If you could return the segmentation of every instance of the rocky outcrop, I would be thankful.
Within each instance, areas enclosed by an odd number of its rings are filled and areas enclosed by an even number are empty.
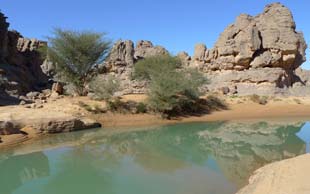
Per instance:
[[[237,17],[236,22],[228,26],[220,36],[212,49],[208,49],[205,45],[201,43],[196,45],[194,53],[192,57],[185,52],[181,52],[177,55],[184,65],[184,68],[197,68],[204,73],[210,81],[207,87],[209,91],[218,91],[224,88],[228,89],[226,94],[231,94],[248,95],[252,94],[267,95],[293,95],[297,96],[310,95],[310,88],[305,89],[309,83],[306,73],[302,70],[297,70],[305,60],[305,51],[307,47],[302,33],[296,32],[296,26],[292,14],[289,9],[279,3],[275,3],[266,6],[265,10],[261,14],[254,16],[243,14]],[[139,60],[148,57],[165,54],[169,54],[167,50],[159,46],[155,46],[149,41],[137,41],[135,48],[132,41],[118,41],[114,46],[107,60],[102,66],[105,74],[110,72],[120,78],[123,89],[122,94],[133,93],[144,93],[146,84],[130,79],[133,65]]]
[[[34,137],[37,137],[43,134],[65,133],[68,132],[84,130],[88,129],[92,129],[101,127],[101,124],[90,119],[74,117],[75,116],[65,116],[67,117],[51,118],[47,118],[36,120],[27,121],[17,120],[0,120],[0,149],[2,146],[13,145],[22,142]]]
[[[123,41],[119,40],[113,46],[110,53],[107,58],[103,64],[98,65],[98,70],[99,76],[105,77],[111,74],[115,76],[120,80],[121,88],[121,92],[118,93],[118,95],[134,93],[146,93],[146,85],[145,81],[133,80],[131,77],[134,63],[142,59],[153,56],[169,54],[166,49],[160,46],[153,46],[152,42],[144,40],[138,41],[136,45],[130,40]]]
[[[2,63],[7,55],[7,51],[8,37],[8,31],[9,23],[6,22],[6,17],[0,11],[0,62]]]
[[[20,133],[20,131],[17,126],[13,125],[15,124],[9,121],[0,121],[0,135],[7,135],[16,134]]]
[[[136,60],[137,60],[149,57],[160,55],[165,55],[170,53],[164,48],[160,46],[153,46],[152,42],[143,40],[139,40],[136,45],[135,50],[134,56]]]
[[[183,51],[181,53],[180,51],[177,55],[177,56],[181,61],[184,66],[187,67],[190,65],[191,60],[191,56],[189,56],[189,54],[187,52]]]
[[[129,40],[125,41],[121,41],[121,40],[115,43],[107,59],[104,64],[107,72],[111,72],[120,73],[126,69],[126,67],[131,66],[133,65],[134,61],[134,46],[133,42]]]
[[[80,119],[72,117],[73,118],[69,117],[68,118],[64,118],[56,120],[53,120],[42,122],[28,126],[35,130],[38,133],[61,133],[66,132],[77,131],[87,129],[98,128],[102,125],[98,123],[91,120]]]
[[[275,3],[266,6],[264,12],[256,16],[241,14],[233,24],[229,25],[219,37],[213,48],[209,49],[203,44],[197,44],[192,57],[183,51],[177,55],[181,60],[185,68],[197,68],[209,78],[209,84],[205,88],[210,91],[217,91],[226,87],[225,91],[233,91],[224,94],[232,94],[247,95],[251,94],[268,95],[294,95],[299,96],[310,95],[310,85],[308,73],[298,69],[306,59],[305,52],[307,47],[302,33],[296,31],[296,25],[289,9],[279,3]],[[18,97],[34,90],[39,90],[48,84],[48,76],[54,76],[53,64],[42,60],[38,51],[39,48],[46,45],[46,43],[35,39],[28,39],[23,37],[17,32],[8,30],[8,24],[4,15],[0,13],[0,105],[19,101]],[[152,56],[169,54],[167,50],[160,46],[154,46],[151,41],[141,40],[135,44],[129,40],[125,41],[119,40],[115,44],[105,62],[94,68],[94,75],[105,76],[112,74],[120,80],[122,91],[118,94],[141,93],[146,93],[146,83],[131,79],[133,66],[137,61]]]
[[[278,67],[289,70],[293,70],[300,66],[305,60],[305,55],[306,45],[302,33],[296,32],[296,26],[291,13],[289,9],[279,3],[275,3],[267,6],[262,14],[254,17],[244,14],[238,16],[234,24],[228,26],[218,39],[213,49],[209,50],[202,44],[198,44],[195,49],[194,62],[203,62],[203,64],[205,71],[212,70],[245,70],[251,68]]]
[[[220,36],[213,49],[208,50],[204,44],[197,44],[195,48],[194,56],[192,57],[191,66],[197,67],[204,72],[210,77],[212,82],[210,88],[219,88],[224,86],[239,85],[241,89],[238,89],[239,94],[243,94],[256,93],[266,95],[273,95],[275,91],[281,88],[289,88],[296,82],[301,81],[294,71],[306,60],[305,55],[305,51],[307,47],[302,33],[296,32],[296,26],[292,14],[289,9],[279,3],[275,3],[266,6],[264,12],[254,17],[249,15],[243,14],[238,16],[234,24],[228,26]],[[255,90],[259,87],[267,89],[261,92]],[[233,75],[238,75],[235,79]],[[245,90],[241,88],[249,88]]]
[[[257,170],[254,174],[249,180],[249,184],[238,192],[237,194],[260,194],[264,193],[273,194],[278,194],[282,193],[291,194],[306,194],[310,193],[310,186],[308,182],[308,173],[304,173],[310,171],[310,154],[306,154],[301,156],[294,158],[270,164]]]
[[[169,54],[167,50],[160,46],[153,46],[152,42],[143,40],[137,42],[136,47],[134,47],[134,43],[130,40],[125,40],[127,41],[118,40],[114,45],[109,55],[105,61],[103,65],[104,68],[106,72],[110,72],[121,73],[125,71],[127,67],[132,67],[133,64],[137,61],[145,58],[154,56],[161,55]]]
[[[39,90],[47,85],[48,79],[46,75],[42,71],[41,67],[43,61],[38,50],[41,47],[46,45],[48,43],[34,39],[29,39],[25,38],[15,31],[8,31],[9,24],[6,21],[6,17],[0,12],[0,105],[15,103],[19,102],[18,96],[25,95],[28,91]]]

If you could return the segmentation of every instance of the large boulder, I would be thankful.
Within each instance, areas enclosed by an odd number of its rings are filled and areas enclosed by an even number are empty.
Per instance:
[[[134,56],[137,60],[149,57],[160,55],[166,55],[170,53],[163,47],[161,46],[153,46],[152,42],[143,40],[139,40],[141,41],[138,41],[135,48],[135,52]]]
[[[0,121],[0,135],[7,135],[16,134],[20,133],[20,131],[17,126],[13,123],[9,121]]]
[[[101,124],[91,120],[85,119],[81,119],[73,117],[67,117],[69,118],[65,118],[56,120],[51,120],[43,122],[38,123],[28,126],[38,133],[61,133],[66,132],[77,131],[87,129],[97,128],[101,127]]]
[[[118,40],[114,45],[106,61],[105,60],[105,65],[107,69],[107,71],[118,71],[121,69],[120,68],[131,65],[134,63],[134,46],[133,42],[129,40],[125,41]]]

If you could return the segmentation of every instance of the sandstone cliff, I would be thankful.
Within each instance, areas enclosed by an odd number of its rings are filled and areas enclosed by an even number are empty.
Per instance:
[[[141,40],[136,43],[136,45],[130,40],[123,41],[119,39],[114,45],[109,55],[103,64],[100,64],[98,67],[99,76],[105,76],[108,74],[112,74],[119,78],[121,82],[121,90],[120,94],[141,93],[146,93],[146,83],[143,81],[132,80],[131,76],[133,69],[134,63],[145,58],[160,55],[165,55],[170,53],[166,49],[161,46],[154,46],[152,42],[144,40]]]
[[[45,42],[39,41],[35,39],[29,39],[25,38],[15,31],[9,31],[8,29],[9,25],[6,21],[6,17],[0,12],[0,105],[15,103],[19,102],[19,96],[24,95],[28,92],[35,90],[39,90],[43,87],[47,85],[48,79],[46,75],[42,71],[40,65],[44,62],[37,49],[47,44]]]
[[[292,14],[288,8],[279,3],[275,3],[266,6],[263,12],[256,16],[252,16],[244,14],[238,16],[235,22],[227,27],[220,36],[212,49],[207,49],[206,45],[202,44],[196,44],[193,56],[189,56],[186,52],[181,52],[177,55],[182,61],[185,68],[197,68],[209,78],[210,82],[207,86],[209,91],[223,91],[223,87],[230,94],[248,95],[252,94],[267,95],[284,95],[303,96],[310,95],[310,81],[308,81],[310,72],[301,69],[300,67],[306,60],[305,51],[307,47],[302,33],[296,31],[296,26]],[[130,79],[130,75],[135,62],[146,57],[169,53],[162,47],[153,45],[150,41],[139,41],[135,48],[132,41],[128,40],[126,41],[118,41],[114,46],[107,60],[102,66],[106,70],[100,72],[116,74],[121,79],[123,87],[122,94],[131,93],[140,93],[145,92],[145,83],[138,82]]]
[[[227,27],[219,37],[213,48],[209,49],[203,44],[196,44],[193,56],[189,56],[186,52],[181,52],[177,55],[183,62],[185,68],[197,68],[207,76],[210,82],[206,87],[209,91],[223,91],[228,94],[248,95],[252,94],[267,95],[282,95],[303,96],[310,95],[310,72],[299,68],[306,59],[305,52],[307,47],[302,33],[296,31],[296,25],[292,14],[288,8],[279,3],[275,3],[266,6],[263,12],[256,16],[252,16],[244,14],[238,16],[235,22]],[[48,77],[53,75],[53,66],[49,63],[44,63],[37,50],[47,43],[33,39],[23,38],[18,32],[8,30],[9,25],[6,21],[6,17],[0,12],[0,105],[13,101],[18,102],[18,97],[32,90],[39,90],[48,84]],[[146,93],[146,83],[131,79],[132,71],[135,63],[143,58],[170,53],[164,47],[154,46],[152,42],[144,40],[138,41],[135,45],[131,40],[121,41],[116,42],[104,63],[96,66],[94,73],[104,77],[108,74],[116,75],[120,80],[122,91],[118,94],[141,93]]]
[[[220,36],[212,49],[207,49],[204,44],[200,44],[196,45],[194,54],[190,61],[188,59],[186,65],[198,68],[207,74],[211,80],[210,90],[215,90],[222,87],[237,88],[239,94],[250,94],[254,93],[266,95],[273,95],[277,93],[290,93],[289,88],[293,87],[295,83],[298,83],[295,88],[306,84],[295,71],[306,60],[305,53],[307,47],[302,32],[296,32],[296,26],[292,14],[289,9],[279,3],[275,3],[266,6],[262,13],[254,17],[249,15],[243,14],[237,17],[236,22],[228,26]]]

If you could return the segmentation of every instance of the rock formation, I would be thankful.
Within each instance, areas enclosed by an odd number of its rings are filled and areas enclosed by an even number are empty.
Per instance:
[[[148,57],[150,57],[158,55],[162,55],[169,54],[169,52],[164,48],[160,46],[153,46],[152,42],[148,41],[140,40],[142,41],[138,41],[134,50],[135,50],[134,56],[136,60],[142,59]]]
[[[48,80],[46,75],[42,71],[41,67],[43,60],[40,55],[37,49],[47,44],[45,42],[39,41],[35,39],[28,39],[21,36],[18,32],[14,31],[8,31],[9,24],[6,21],[6,17],[0,12],[0,105],[19,102],[18,97],[25,94],[30,91],[37,90],[46,85]]]
[[[7,47],[8,35],[8,31],[9,23],[6,22],[6,17],[0,11],[0,62],[3,62],[5,58],[7,55]]]
[[[290,95],[301,96],[310,95],[310,83],[309,78],[310,72],[300,69],[301,64],[306,60],[305,53],[307,47],[302,33],[296,31],[296,25],[289,9],[279,3],[275,3],[266,6],[265,10],[261,14],[254,16],[243,14],[237,17],[236,21],[225,29],[218,39],[213,48],[209,49],[203,44],[197,44],[192,57],[183,51],[177,55],[182,61],[185,68],[198,68],[209,78],[210,82],[207,86],[209,91],[220,91],[225,88],[225,94],[231,94],[248,95],[252,94],[267,95]],[[0,105],[16,100],[20,96],[34,90],[39,90],[48,83],[48,76],[53,76],[53,64],[41,59],[38,49],[47,43],[33,39],[23,38],[18,32],[8,30],[8,24],[4,15],[0,13]],[[134,44],[131,40],[124,41],[120,40],[116,42],[104,63],[98,65],[94,70],[95,75],[105,76],[110,73],[120,79],[122,90],[119,94],[142,93],[146,92],[146,83],[131,79],[132,69],[136,62],[147,57],[165,54],[169,54],[167,50],[160,46],[154,46],[151,41],[142,40]]]
[[[195,49],[195,53],[193,59],[193,63],[202,62],[204,67],[205,71],[214,70],[235,70],[239,71],[252,68],[275,67],[279,67],[288,70],[293,70],[300,66],[305,60],[305,53],[306,45],[302,33],[296,32],[296,26],[291,13],[288,8],[285,7],[279,3],[275,3],[267,6],[262,14],[254,17],[243,14],[237,17],[235,23],[227,27],[223,33],[220,36],[213,49],[209,50],[206,49],[205,45],[198,44]]]
[[[206,45],[200,43],[195,46],[195,50],[192,57],[185,52],[181,52],[177,55],[183,63],[185,68],[197,68],[203,72],[209,79],[211,83],[207,85],[208,91],[218,91],[224,88],[228,89],[228,94],[251,95],[249,94],[270,95],[310,95],[310,91],[303,88],[310,85],[307,77],[310,73],[299,68],[305,60],[305,51],[307,47],[302,33],[296,31],[296,26],[292,14],[289,9],[279,3],[275,3],[266,6],[264,12],[254,17],[249,15],[243,14],[237,17],[235,23],[228,26],[221,35],[212,49],[207,49]],[[123,86],[122,94],[127,93],[141,93],[145,92],[145,84],[131,79],[130,77],[134,63],[143,58],[164,54],[168,54],[167,50],[160,46],[155,46],[149,41],[137,41],[135,48],[132,41],[118,41],[114,46],[108,58],[103,65],[105,73],[112,73],[119,77]]]
[[[133,67],[134,63],[138,61],[147,57],[151,57],[153,56],[169,54],[169,52],[164,48],[160,46],[153,46],[152,42],[144,40],[141,40],[137,42],[135,47],[133,42],[130,40],[123,41],[119,39],[114,45],[109,55],[103,64],[100,64],[98,67],[99,76],[105,76],[109,74],[115,75],[120,81],[122,90],[119,94],[141,93],[145,93],[146,89],[146,83],[143,81],[132,80],[131,75],[132,75]]]
[[[254,170],[271,162],[298,156],[305,153],[305,143],[295,135],[296,133],[301,130],[303,123],[274,123],[272,122],[268,123],[264,122],[252,123],[241,123],[229,122],[231,123],[226,123],[213,130],[207,130],[199,132],[200,140],[207,142],[201,145],[207,145],[211,153],[215,154],[215,159],[218,163],[221,170],[226,176],[230,180],[236,183],[239,187],[244,185]],[[294,145],[294,149],[287,149],[290,145]]]
[[[186,67],[188,67],[190,65],[191,59],[191,58],[187,52],[181,51],[183,52],[179,52],[177,55],[177,56],[181,61],[184,65]]]
[[[210,86],[211,91],[224,86],[229,86],[236,85],[238,89],[239,94],[248,94],[255,93],[267,95],[271,95],[281,91],[280,88],[292,87],[295,82],[300,82],[294,71],[306,60],[305,55],[305,51],[307,47],[302,33],[296,32],[296,26],[292,14],[289,9],[279,3],[275,3],[266,6],[264,12],[254,17],[244,14],[238,16],[234,24],[228,26],[220,36],[213,49],[208,50],[205,45],[201,44],[196,45],[194,55],[191,61],[191,66],[197,67],[207,74],[212,82]]]
[[[106,71],[110,72],[121,73],[124,69],[125,68],[129,66],[132,66],[134,62],[134,44],[131,40],[123,41],[119,40],[121,41],[117,41],[113,47],[104,65],[105,65]]]
[[[294,193],[302,194],[306,194],[310,193],[310,186],[307,178],[308,174],[304,172],[310,172],[310,154],[304,154],[304,155],[270,164],[256,170],[250,178],[247,185],[235,194],[262,194],[260,193],[277,194],[283,193],[290,194],[296,194]]]

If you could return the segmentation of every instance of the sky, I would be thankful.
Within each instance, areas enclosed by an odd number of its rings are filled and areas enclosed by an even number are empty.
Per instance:
[[[185,51],[192,55],[195,43],[204,43],[211,49],[221,33],[228,25],[233,23],[236,17],[242,13],[253,15],[261,13],[266,5],[275,1],[280,2],[290,8],[293,14],[297,27],[297,31],[302,31],[308,44],[310,40],[310,12],[309,10],[310,4],[309,0],[204,0],[92,0],[4,0],[0,0],[0,10],[7,16],[10,23],[10,28],[21,32],[25,37],[43,39],[51,35],[54,28],[58,27],[71,30],[90,30],[98,32],[106,32],[109,39],[115,41],[120,39],[125,40],[129,39],[135,42],[139,40],[148,40],[152,41],[154,45],[161,45],[168,49],[172,54],[176,54],[180,51]],[[310,69],[310,62],[302,64],[305,69]],[[307,56],[310,60],[310,54],[308,48]]]

